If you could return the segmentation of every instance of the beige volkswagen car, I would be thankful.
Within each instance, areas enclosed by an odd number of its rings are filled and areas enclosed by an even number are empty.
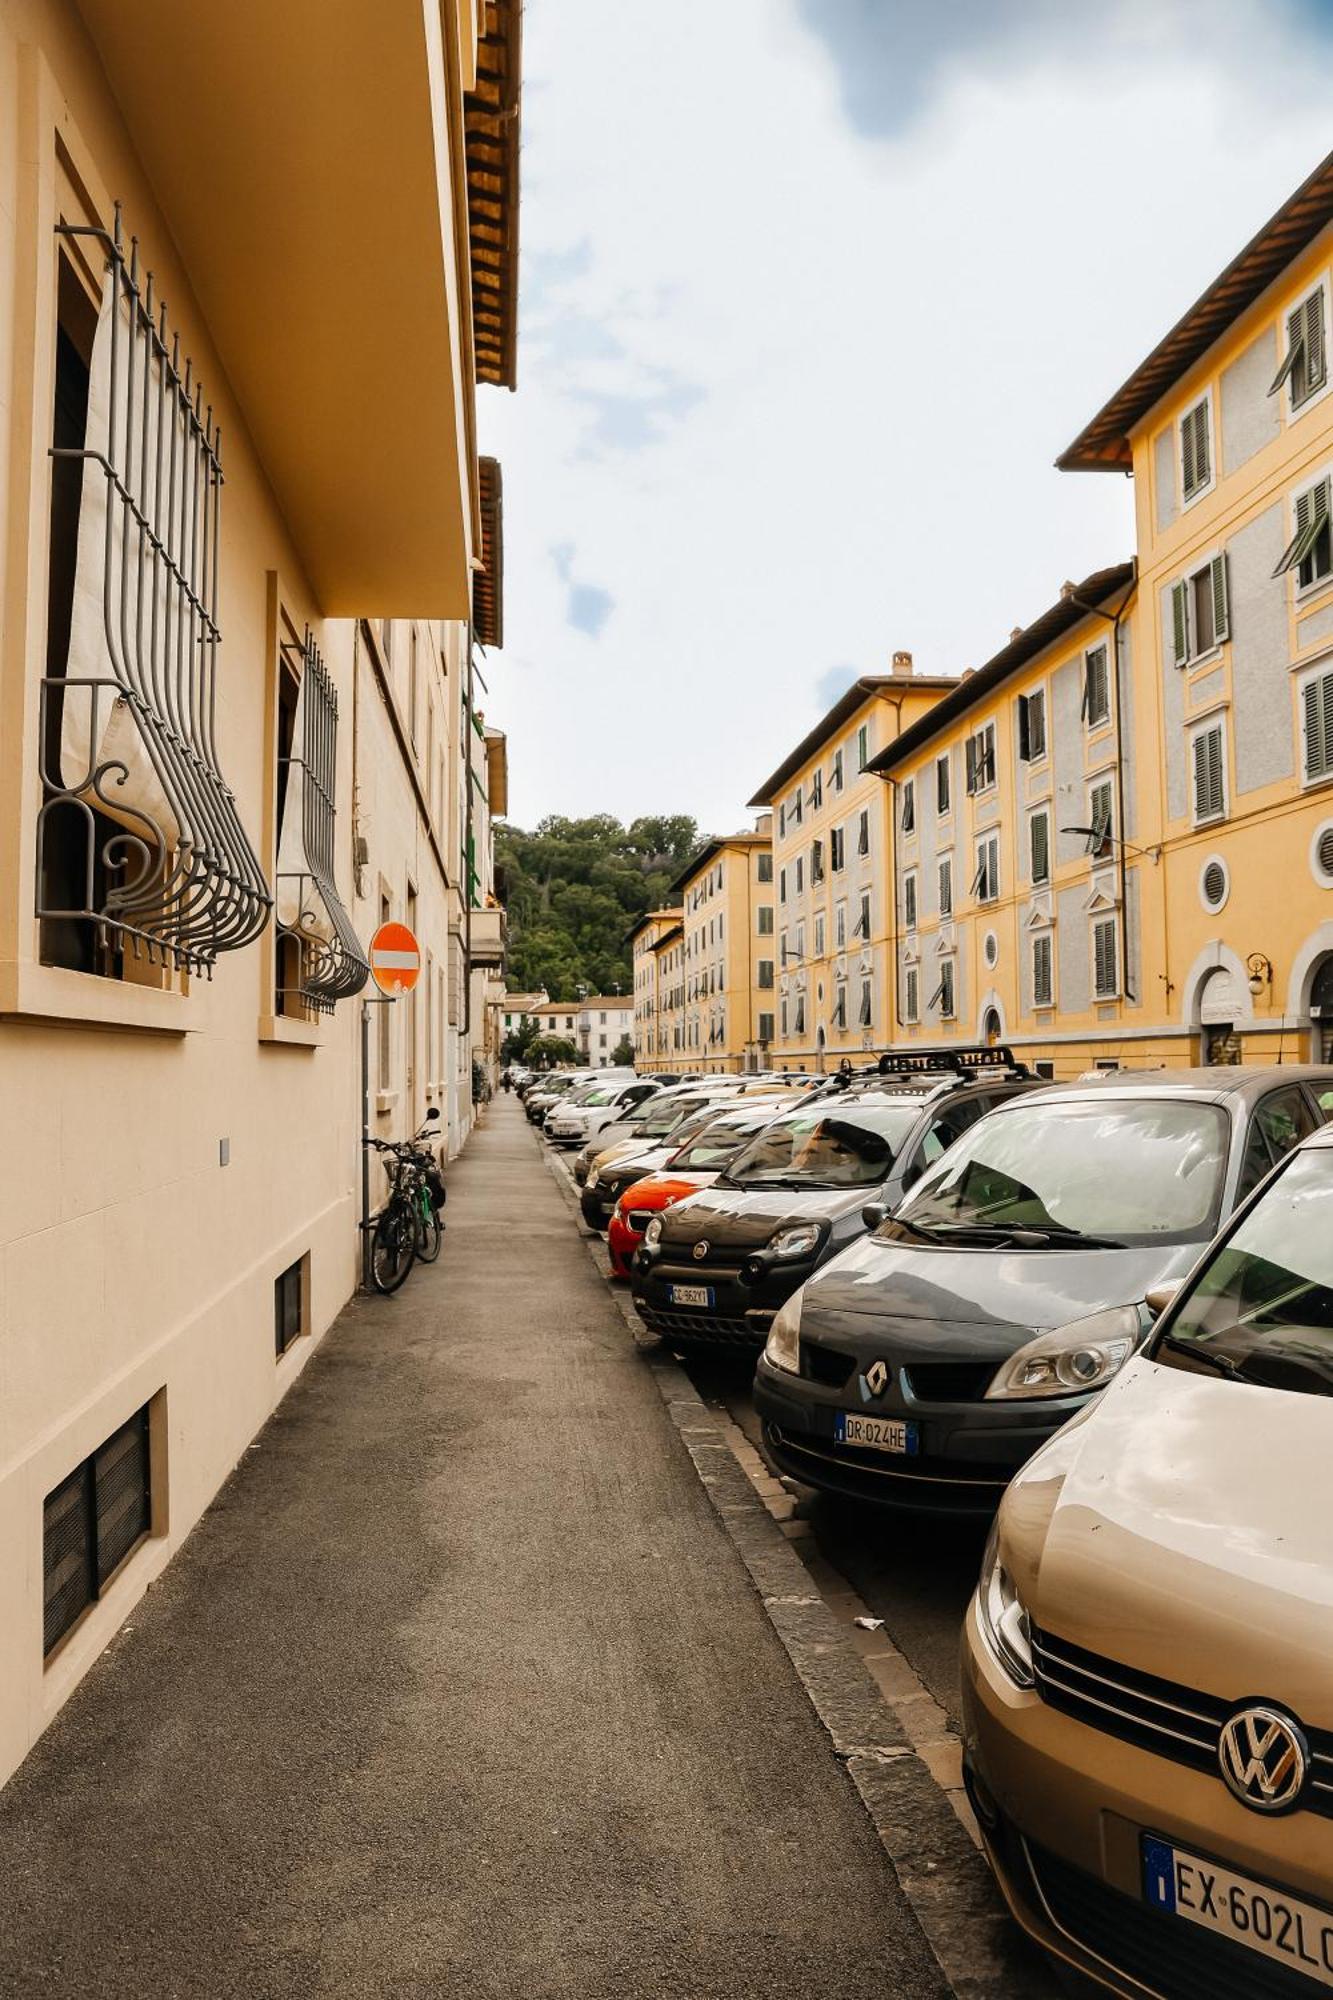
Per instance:
[[[963,1637],[966,1780],[995,1870],[1016,1917],[1044,1946],[1114,1993],[1142,2000],[1273,2000],[1333,1992],[1333,1131],[1326,1127],[1286,1158],[1205,1255],[1122,1375],[1018,1472],[1000,1510]]]

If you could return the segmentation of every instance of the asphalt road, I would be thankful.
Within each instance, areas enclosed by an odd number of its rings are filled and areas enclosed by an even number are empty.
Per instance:
[[[344,1314],[185,1548],[0,1796],[0,1995],[78,2000],[293,2000],[293,1995],[488,2000],[862,2000],[947,2000],[947,1989],[862,1805],[815,1712],[514,1103],[501,1101],[450,1172],[449,1228],[439,1264],[415,1272],[394,1300],[359,1300]]]

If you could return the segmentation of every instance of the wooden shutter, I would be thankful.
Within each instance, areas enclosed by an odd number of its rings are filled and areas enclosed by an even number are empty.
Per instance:
[[[1118,984],[1116,929],[1114,918],[1097,922],[1094,928],[1094,984],[1096,997],[1110,997],[1115,994]]]
[[[1222,553],[1212,559],[1209,568],[1215,642],[1219,643],[1229,637],[1229,593],[1228,560],[1226,554]]]
[[[1273,572],[1274,577],[1301,566],[1312,553],[1321,533],[1325,527],[1329,512],[1329,483],[1326,479],[1314,487],[1296,495],[1294,501],[1295,533]]]
[[[954,978],[954,966],[952,961],[948,961],[941,967],[941,1012],[943,1016],[951,1018],[955,1011]]]
[[[947,812],[950,806],[950,789],[951,767],[948,757],[937,759],[937,809],[940,814]]]
[[[1181,433],[1183,491],[1187,497],[1206,486],[1210,478],[1210,446],[1207,403],[1204,399],[1183,418]]]
[[[904,920],[907,928],[914,929],[917,923],[917,886],[915,876],[908,876],[904,882]]]
[[[1189,658],[1189,602],[1187,581],[1181,580],[1171,586],[1171,601],[1174,662],[1176,666],[1183,666]]]
[[[950,859],[943,859],[939,864],[939,913],[942,918],[952,915],[952,867]]]
[[[1193,741],[1193,766],[1196,819],[1201,821],[1220,817],[1224,808],[1224,774],[1222,730],[1215,726],[1198,734]]]
[[[1029,725],[1030,755],[1033,760],[1043,757],[1046,750],[1046,725],[1045,692],[1041,690],[1029,697]]]
[[[977,787],[977,738],[969,735],[965,745],[966,777],[966,790],[969,795],[975,794]]]
[[[1030,835],[1031,877],[1034,884],[1047,882],[1049,878],[1049,819],[1044,812],[1033,816],[1029,823]]]
[[[1187,496],[1193,492],[1196,484],[1196,471],[1193,422],[1193,412],[1189,412],[1182,421],[1180,436],[1182,484],[1183,493]]]
[[[1276,394],[1285,382],[1289,380],[1304,351],[1304,313],[1299,309],[1288,316],[1286,324],[1287,342],[1285,355],[1267,393],[1271,396]]]
[[[1333,673],[1325,673],[1309,680],[1302,689],[1302,699],[1305,745],[1305,775],[1307,779],[1320,778],[1333,771]]]
[[[1305,373],[1307,393],[1322,385],[1326,376],[1326,364],[1324,318],[1324,292],[1321,284],[1304,304],[1304,327]]]
[[[1030,761],[1032,756],[1029,699],[1026,695],[1019,695],[1017,704],[1018,716],[1019,753],[1020,761]]]
[[[1034,1006],[1044,1006],[1052,1003],[1052,963],[1051,940],[1049,935],[1041,935],[1033,940],[1033,992]]]
[[[918,1015],[918,972],[914,969],[908,969],[905,978],[905,1017],[910,1022],[915,1022]]]
[[[914,829],[915,818],[914,803],[914,782],[909,780],[904,783],[903,791],[901,825],[903,833],[911,833]]]

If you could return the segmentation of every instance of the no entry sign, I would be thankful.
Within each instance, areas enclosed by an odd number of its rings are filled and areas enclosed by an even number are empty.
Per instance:
[[[416,937],[408,927],[400,922],[391,921],[381,925],[372,938],[369,950],[369,959],[372,975],[381,992],[387,996],[394,997],[411,991],[418,981],[421,967],[421,955]]]

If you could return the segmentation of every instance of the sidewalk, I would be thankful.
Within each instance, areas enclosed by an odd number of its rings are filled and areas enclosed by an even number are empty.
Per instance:
[[[651,1379],[575,1233],[516,1102],[499,1100],[449,1175],[448,1231],[439,1264],[415,1271],[397,1299],[354,1302],[187,1547],[0,1798],[0,1994],[258,2000],[296,1995],[715,2000],[720,1998],[945,2000],[946,1990],[863,1811],[709,1502]]]

